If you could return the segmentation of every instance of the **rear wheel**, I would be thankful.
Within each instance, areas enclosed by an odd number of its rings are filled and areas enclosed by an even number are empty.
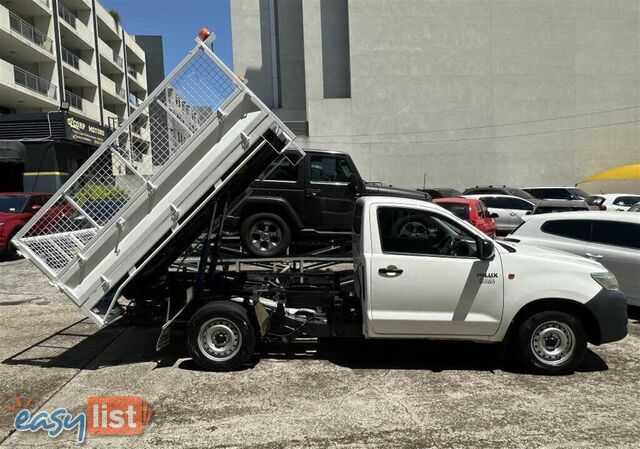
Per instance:
[[[241,226],[240,233],[241,240],[244,248],[249,254],[255,257],[274,257],[279,256],[285,253],[291,241],[291,233],[289,227],[285,221],[277,215],[270,213],[257,213],[247,217],[243,222]]]
[[[522,362],[525,368],[533,372],[543,374],[563,374],[572,373],[582,360],[586,351],[587,341],[584,327],[579,319],[568,313],[556,311],[545,311],[533,315],[522,323],[518,331],[518,337],[517,348]]]
[[[249,320],[246,309],[240,305],[229,301],[221,301],[208,304],[197,311],[190,320],[188,326],[188,349],[195,363],[205,369],[215,371],[228,371],[236,369],[245,364],[254,352],[256,341],[255,332]]]

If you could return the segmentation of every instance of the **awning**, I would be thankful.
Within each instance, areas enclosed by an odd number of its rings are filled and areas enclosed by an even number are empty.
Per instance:
[[[583,183],[595,181],[616,180],[631,180],[640,179],[640,164],[632,164],[630,165],[621,166],[602,171],[579,181],[576,185]]]
[[[0,163],[24,163],[26,160],[26,154],[27,154],[25,146],[23,143],[16,141],[11,141],[7,140],[3,141],[0,140]]]

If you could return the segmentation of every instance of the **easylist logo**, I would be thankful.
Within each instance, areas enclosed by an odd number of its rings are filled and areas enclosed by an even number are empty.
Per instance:
[[[42,410],[32,413],[29,407],[32,402],[31,398],[24,400],[16,395],[14,404],[6,404],[5,409],[15,412],[14,426],[18,432],[32,432],[45,431],[51,438],[55,438],[66,431],[72,431],[76,433],[76,441],[80,443],[84,442],[87,435],[137,435],[143,433],[145,427],[149,424],[152,413],[148,403],[138,396],[92,396],[87,399],[87,411],[74,415],[63,408],[59,408],[52,410]]]

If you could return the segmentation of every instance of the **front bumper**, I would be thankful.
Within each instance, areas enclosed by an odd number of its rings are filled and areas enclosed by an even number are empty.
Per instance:
[[[619,291],[614,291],[602,289],[598,294],[585,304],[596,319],[600,336],[599,341],[592,342],[597,345],[617,341],[623,339],[627,334],[627,324],[628,320],[627,311],[627,302],[623,293]]]

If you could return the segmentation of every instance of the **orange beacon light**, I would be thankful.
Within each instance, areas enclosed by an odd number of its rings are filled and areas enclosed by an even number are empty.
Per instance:
[[[204,42],[211,34],[211,32],[206,28],[204,27],[199,30],[198,37]]]

